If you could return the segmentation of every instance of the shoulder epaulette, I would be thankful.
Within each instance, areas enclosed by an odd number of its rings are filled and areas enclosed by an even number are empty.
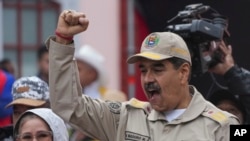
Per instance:
[[[229,120],[227,115],[223,112],[219,110],[211,109],[210,110],[203,112],[203,115],[210,118],[211,119],[220,123],[221,124],[223,124],[229,122],[228,120]]]
[[[151,107],[149,103],[147,102],[141,101],[135,98],[132,98],[129,102],[128,100],[127,106],[129,106],[134,108],[145,109],[143,110],[147,112],[147,113],[151,111]]]

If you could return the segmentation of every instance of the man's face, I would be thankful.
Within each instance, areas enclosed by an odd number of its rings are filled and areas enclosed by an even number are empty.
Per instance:
[[[13,124],[15,124],[17,120],[20,116],[20,115],[26,111],[27,110],[35,108],[33,107],[22,105],[13,105]]]
[[[48,57],[49,54],[48,53],[44,53],[38,63],[39,65],[39,71],[44,74],[47,75],[48,75],[49,65],[49,55]]]
[[[88,64],[82,61],[78,60],[77,59],[77,63],[79,72],[80,80],[82,87],[89,85],[93,82],[98,78],[98,74],[94,68]]]
[[[153,108],[157,111],[162,111],[160,112],[176,109],[186,108],[188,104],[191,99],[191,97],[188,90],[188,85],[187,84],[188,80],[189,68],[187,71],[187,65],[182,65],[179,69],[175,69],[172,63],[171,64],[168,60],[158,61],[153,61],[146,59],[142,59],[139,64],[139,68],[141,72],[141,84],[146,95]]]
[[[23,113],[28,110],[38,108],[50,108],[50,104],[49,106],[50,103],[46,102],[46,103],[40,106],[36,107],[32,106],[28,106],[20,104],[17,104],[13,105],[13,124],[15,124],[18,119],[21,115]]]

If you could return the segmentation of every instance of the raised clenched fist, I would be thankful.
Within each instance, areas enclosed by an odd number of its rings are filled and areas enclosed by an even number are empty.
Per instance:
[[[84,13],[75,11],[76,10],[64,10],[60,15],[58,19],[58,22],[56,30],[56,40],[62,43],[72,42],[73,36],[86,30],[89,24],[89,22]]]

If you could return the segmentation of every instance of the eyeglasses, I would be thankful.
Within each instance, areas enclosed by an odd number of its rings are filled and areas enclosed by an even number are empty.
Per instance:
[[[53,135],[52,131],[40,131],[35,134],[37,135],[33,135],[30,133],[26,133],[17,135],[17,139],[21,141],[33,141],[34,136],[37,140],[38,141],[46,141]]]

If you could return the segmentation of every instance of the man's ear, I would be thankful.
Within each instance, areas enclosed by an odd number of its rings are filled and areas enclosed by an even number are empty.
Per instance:
[[[190,71],[190,65],[187,63],[183,63],[180,67],[179,69],[180,73],[180,78],[182,83],[185,83],[189,81]]]

